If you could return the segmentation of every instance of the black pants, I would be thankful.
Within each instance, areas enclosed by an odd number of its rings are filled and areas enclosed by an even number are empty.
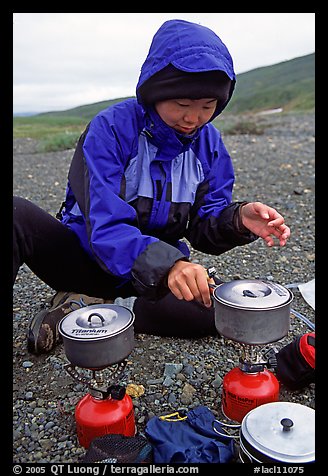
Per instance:
[[[119,297],[137,296],[133,310],[135,317],[134,329],[136,333],[143,333],[164,336],[191,337],[200,337],[217,334],[214,323],[214,311],[213,307],[209,309],[195,301],[191,302],[179,300],[171,293],[155,302],[146,299],[138,295],[131,283],[119,287],[119,280],[102,270],[96,262],[92,260],[82,248],[76,235],[52,216],[34,204],[20,197],[14,197],[13,208],[13,275],[15,280],[20,266],[24,263],[44,282],[56,291],[70,291],[108,299]]]

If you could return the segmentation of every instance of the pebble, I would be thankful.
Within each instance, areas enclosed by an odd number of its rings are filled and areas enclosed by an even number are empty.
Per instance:
[[[183,366],[182,364],[176,363],[165,363],[164,372],[164,376],[167,377],[173,377],[182,370]]]
[[[33,366],[33,362],[29,361],[24,361],[22,364],[23,367],[27,369],[32,367]]]
[[[234,200],[262,201],[282,211],[292,231],[290,242],[283,250],[277,247],[269,249],[259,240],[247,246],[237,248],[218,257],[207,255],[192,249],[191,258],[207,267],[214,265],[224,280],[251,278],[265,279],[282,284],[308,282],[315,277],[314,214],[314,115],[277,114],[273,116],[262,116],[257,119],[267,125],[263,135],[256,136],[240,135],[223,137],[225,144],[233,159],[236,177]],[[78,443],[74,413],[76,404],[87,393],[87,387],[72,380],[63,367],[67,361],[61,344],[51,354],[32,357],[26,350],[26,333],[29,320],[48,303],[54,292],[35,277],[28,267],[23,265],[16,280],[13,298],[14,324],[13,403],[13,463],[79,463],[87,451]],[[129,357],[125,382],[144,386],[145,392],[138,397],[133,398],[138,432],[143,433],[149,419],[155,416],[172,413],[183,407],[190,409],[203,404],[222,420],[220,403],[222,380],[227,372],[238,364],[240,349],[236,344],[219,337],[207,337],[195,340],[137,335],[135,348]],[[32,140],[14,139],[14,192],[35,202],[54,215],[64,198],[67,174],[73,151],[36,154],[37,141]],[[297,402],[315,408],[315,384],[311,385],[301,391],[289,391],[281,386],[280,400]],[[274,345],[279,348],[290,342],[295,336],[309,331],[306,324],[293,317],[291,329],[287,336]],[[314,312],[295,288],[293,308],[314,321]]]

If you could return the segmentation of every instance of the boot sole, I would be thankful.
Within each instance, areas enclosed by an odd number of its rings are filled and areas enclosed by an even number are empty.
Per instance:
[[[42,352],[37,347],[37,340],[41,326],[43,322],[44,317],[48,314],[49,310],[50,309],[46,309],[44,310],[43,310],[33,317],[30,323],[28,331],[27,342],[27,348],[30,353],[37,354],[41,354]]]

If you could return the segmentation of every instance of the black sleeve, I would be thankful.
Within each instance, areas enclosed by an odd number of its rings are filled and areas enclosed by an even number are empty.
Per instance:
[[[157,299],[164,296],[169,290],[166,284],[168,272],[177,261],[181,260],[188,261],[188,258],[176,248],[162,241],[158,241],[149,245],[144,252],[139,255],[132,268],[133,284],[138,293],[150,299]]]
[[[240,206],[247,202],[233,202],[222,210],[221,214],[217,217],[211,216],[203,221],[197,214],[190,220],[187,232],[186,237],[194,248],[205,253],[219,255],[237,246],[241,246],[249,243],[255,241],[258,237],[243,226],[240,219],[239,212]]]

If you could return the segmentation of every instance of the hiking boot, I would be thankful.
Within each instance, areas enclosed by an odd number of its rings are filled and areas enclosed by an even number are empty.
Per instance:
[[[61,319],[69,313],[77,309],[88,305],[97,304],[102,304],[110,302],[100,298],[92,297],[82,294],[61,291],[56,294],[51,301],[51,308],[40,311],[31,321],[28,328],[27,345],[29,353],[38,354],[46,353],[52,350],[62,339],[59,333],[58,326]]]

